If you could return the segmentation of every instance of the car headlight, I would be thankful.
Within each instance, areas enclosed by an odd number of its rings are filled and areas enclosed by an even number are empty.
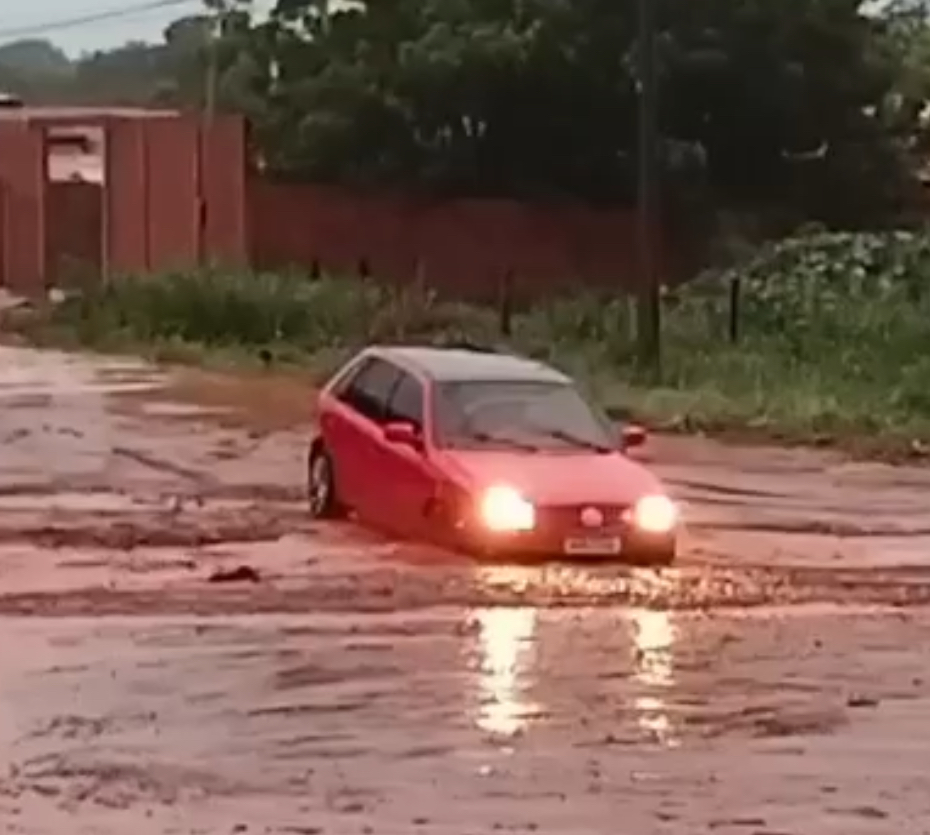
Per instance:
[[[489,488],[482,494],[479,504],[480,519],[486,528],[494,532],[520,532],[532,530],[535,526],[535,507],[514,488],[504,485],[497,485]]]
[[[633,508],[632,515],[632,522],[636,528],[648,533],[661,534],[671,532],[677,525],[679,518],[679,510],[675,503],[666,496],[660,494],[644,496],[637,501]]]

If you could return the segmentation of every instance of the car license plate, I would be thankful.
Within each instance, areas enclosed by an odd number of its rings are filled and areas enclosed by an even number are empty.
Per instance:
[[[619,554],[622,549],[622,540],[618,537],[582,537],[578,538],[569,538],[564,540],[564,554],[577,556],[586,555]]]

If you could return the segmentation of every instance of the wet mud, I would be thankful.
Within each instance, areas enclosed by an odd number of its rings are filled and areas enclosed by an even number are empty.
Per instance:
[[[777,835],[930,832],[930,784],[921,740],[929,698],[930,566],[929,468],[857,462],[831,452],[723,445],[705,439],[653,438],[641,454],[684,503],[688,525],[681,562],[662,572],[607,564],[485,565],[342,525],[313,524],[302,506],[305,443],[312,421],[310,384],[298,378],[159,371],[141,364],[3,347],[0,351],[0,611],[5,637],[0,663],[0,829],[21,833],[314,832],[326,833],[613,832],[621,803],[628,830],[644,833],[732,832]]]
[[[930,810],[925,745],[914,732],[927,708],[928,624],[912,618],[820,613],[729,619],[633,610],[597,612],[491,607],[463,613],[443,608],[420,614],[197,619],[6,620],[2,627],[21,650],[4,668],[1,737],[11,766],[0,781],[0,813],[22,832],[585,832],[613,832],[621,808],[626,832],[923,832]],[[854,664],[847,655],[851,643],[859,646]]]

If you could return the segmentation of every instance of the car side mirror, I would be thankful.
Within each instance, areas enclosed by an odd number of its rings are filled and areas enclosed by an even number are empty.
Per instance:
[[[644,427],[632,424],[628,424],[622,428],[620,435],[620,448],[624,451],[642,446],[647,442],[648,433]]]
[[[390,443],[394,444],[407,446],[416,449],[422,449],[422,439],[417,429],[413,424],[406,422],[392,422],[385,425],[383,429],[384,439]]]

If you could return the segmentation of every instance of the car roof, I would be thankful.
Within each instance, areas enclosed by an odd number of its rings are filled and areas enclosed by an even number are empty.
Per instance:
[[[386,359],[415,370],[437,382],[543,382],[557,384],[571,384],[570,378],[547,364],[531,359],[498,352],[457,348],[406,346],[376,346],[368,350]]]

